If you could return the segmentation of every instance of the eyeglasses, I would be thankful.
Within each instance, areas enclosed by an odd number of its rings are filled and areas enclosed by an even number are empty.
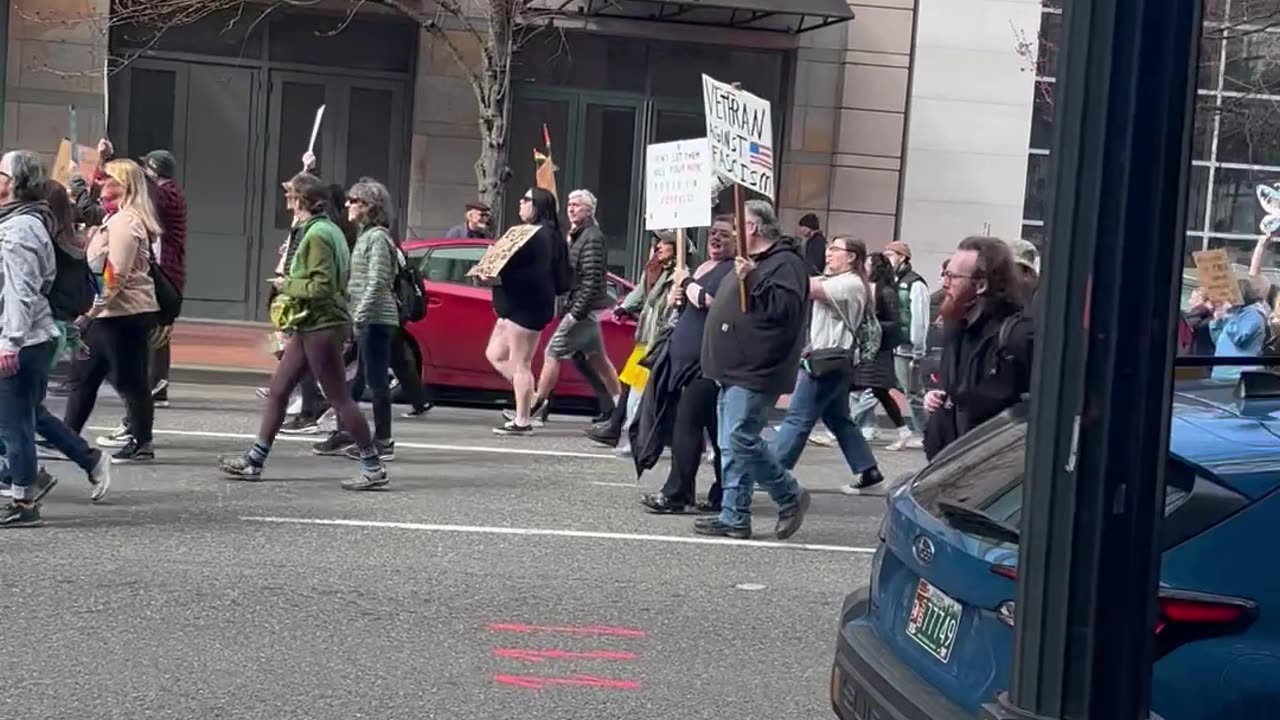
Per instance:
[[[980,279],[984,276],[980,273],[968,274],[961,274],[948,270],[944,270],[941,274],[942,279],[945,281],[951,281],[959,279]]]
[[[827,250],[837,250],[849,253],[853,251],[846,247],[839,245],[834,242],[826,244]]]

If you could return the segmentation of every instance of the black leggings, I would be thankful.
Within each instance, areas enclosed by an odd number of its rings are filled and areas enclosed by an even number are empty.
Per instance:
[[[372,442],[368,423],[348,391],[343,360],[343,346],[346,336],[345,328],[338,327],[305,332],[295,332],[288,337],[283,353],[272,376],[257,439],[269,443],[273,442],[284,420],[291,394],[308,370],[316,379],[326,398],[336,412],[339,429],[349,434],[361,450],[370,449]]]
[[[897,402],[891,397],[890,390],[886,388],[871,388],[872,393],[880,404],[891,421],[896,428],[900,428],[906,425],[905,419]]]
[[[93,411],[101,384],[110,376],[117,391],[125,403],[130,433],[139,444],[151,443],[153,434],[154,406],[148,374],[149,352],[149,332],[155,324],[154,314],[149,313],[139,315],[99,318],[92,321],[84,333],[91,354],[79,369],[79,382],[68,400],[64,423],[77,434],[81,433]]]

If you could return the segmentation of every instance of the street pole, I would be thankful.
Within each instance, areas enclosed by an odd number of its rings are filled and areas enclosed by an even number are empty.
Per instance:
[[[997,719],[1136,720],[1148,717],[1159,550],[1156,533],[1163,508],[1164,471],[1167,455],[1176,301],[1183,261],[1184,217],[1201,0],[1074,0],[1064,4],[1065,40],[1055,95],[1053,203],[1051,207],[1032,385],[1032,403],[1016,597],[1015,653],[1011,690],[984,709],[984,717]]]

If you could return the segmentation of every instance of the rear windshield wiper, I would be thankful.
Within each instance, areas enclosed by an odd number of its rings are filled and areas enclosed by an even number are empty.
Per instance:
[[[958,530],[981,537],[1016,544],[1020,541],[1020,531],[980,511],[948,500],[938,500],[937,506],[948,524]]]

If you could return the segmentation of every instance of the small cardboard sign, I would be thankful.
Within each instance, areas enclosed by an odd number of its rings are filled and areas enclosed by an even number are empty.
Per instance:
[[[466,272],[468,277],[496,277],[514,254],[541,228],[537,225],[526,225],[514,225],[489,248],[479,262]]]
[[[55,161],[50,174],[51,178],[69,189],[71,179],[72,145],[69,140],[63,139],[58,148]],[[99,162],[99,156],[96,148],[80,145],[78,150],[79,160],[77,166],[77,173],[88,182],[91,183],[98,168]]]
[[[1225,248],[1193,252],[1193,260],[1197,268],[1199,284],[1205,295],[1212,302],[1223,302],[1239,306],[1243,301],[1238,282],[1232,271],[1229,256]]]

